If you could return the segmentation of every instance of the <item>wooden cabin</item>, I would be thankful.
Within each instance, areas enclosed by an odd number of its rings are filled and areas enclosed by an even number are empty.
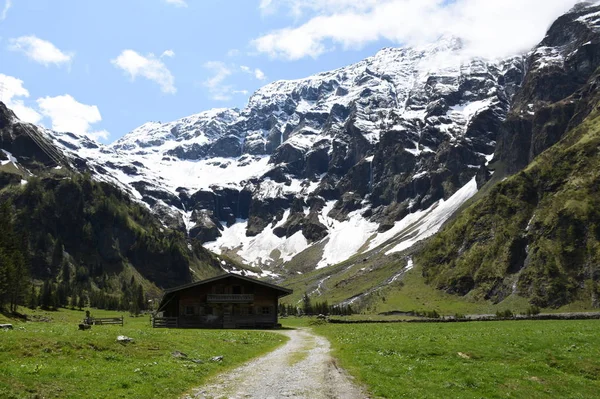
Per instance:
[[[153,321],[153,327],[180,328],[272,328],[278,325],[278,299],[294,292],[288,289],[247,277],[235,274],[225,274],[213,278],[169,289],[165,291]]]

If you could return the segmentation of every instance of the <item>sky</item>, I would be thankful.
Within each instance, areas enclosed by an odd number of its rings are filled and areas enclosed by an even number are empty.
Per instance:
[[[111,143],[147,121],[170,121],[213,108],[234,107],[243,108],[254,91],[266,84],[281,79],[297,79],[357,62],[385,47],[411,46],[429,43],[444,35],[463,37],[468,55],[493,58],[517,54],[528,50],[539,42],[552,22],[575,4],[577,0],[87,0],[0,0],[0,98],[23,120],[57,130],[85,134],[104,143]]]

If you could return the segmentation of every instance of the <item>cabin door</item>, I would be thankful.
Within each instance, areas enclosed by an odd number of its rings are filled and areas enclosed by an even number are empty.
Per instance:
[[[235,324],[233,320],[232,314],[233,310],[231,304],[227,304],[223,306],[223,327],[226,328],[235,328]]]

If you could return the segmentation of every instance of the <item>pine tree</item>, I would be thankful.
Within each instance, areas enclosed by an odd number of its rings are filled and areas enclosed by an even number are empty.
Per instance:
[[[307,293],[305,293],[302,300],[303,304],[303,308],[302,309],[304,314],[307,315],[312,315],[313,311],[310,298]]]
[[[58,268],[62,266],[64,257],[64,248],[62,244],[58,239],[55,243],[54,248],[52,254],[51,262],[51,266],[53,270],[58,270]]]
[[[64,258],[62,263],[61,270],[61,276],[63,287],[64,287],[66,296],[69,296],[71,293],[71,287],[70,283],[71,277],[71,273],[69,264]]]
[[[82,310],[86,305],[86,296],[84,292],[81,292],[80,296],[79,294],[78,306],[79,310]]]
[[[30,285],[31,288],[28,300],[28,307],[33,310],[36,309],[38,301],[38,297],[35,286],[32,282]]]
[[[146,303],[145,296],[142,285],[138,285],[137,292],[137,305],[139,310],[142,311],[146,309]]]
[[[77,300],[77,291],[75,290],[73,290],[71,295],[70,302],[70,306],[73,311],[77,305],[78,301]]]
[[[54,306],[53,299],[53,289],[51,281],[46,280],[42,288],[40,299],[40,305],[43,309],[47,310]]]

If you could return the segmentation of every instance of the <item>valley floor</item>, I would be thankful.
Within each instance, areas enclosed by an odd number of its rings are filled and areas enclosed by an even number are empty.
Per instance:
[[[339,364],[368,387],[373,397],[382,398],[597,398],[600,391],[600,320],[578,320],[574,321],[510,321],[458,323],[345,324],[324,324],[313,327],[315,332],[329,339]]]
[[[77,325],[84,312],[66,310],[47,312],[26,310],[33,321],[21,322],[0,315],[0,323],[13,323],[14,329],[0,332],[0,398],[58,397],[63,398],[176,398],[182,396],[195,399],[292,397],[297,398],[474,398],[596,398],[600,388],[600,320],[499,321],[463,323],[342,324],[316,323],[309,317],[281,319],[286,329],[277,331],[193,330],[152,329],[147,317],[125,318],[125,326],[94,326],[90,331],[77,331]],[[117,334],[135,338],[133,343],[121,344],[116,341]],[[92,310],[95,317],[115,316],[115,312]],[[214,356],[223,356],[221,361],[213,361]]]
[[[284,335],[261,331],[170,329],[152,329],[148,316],[134,317],[125,316],[124,326],[113,325],[93,326],[91,330],[79,331],[78,326],[84,316],[84,311],[62,310],[53,312],[20,309],[33,320],[25,322],[0,315],[0,323],[12,323],[14,330],[0,330],[0,399],[58,398],[177,398],[190,389],[202,383],[212,376],[236,367],[283,344],[288,339]],[[92,316],[99,317],[120,316],[119,312],[91,309]],[[120,335],[131,337],[134,341],[128,344],[121,344],[115,339]],[[220,356],[224,357],[219,362],[211,359]]]

